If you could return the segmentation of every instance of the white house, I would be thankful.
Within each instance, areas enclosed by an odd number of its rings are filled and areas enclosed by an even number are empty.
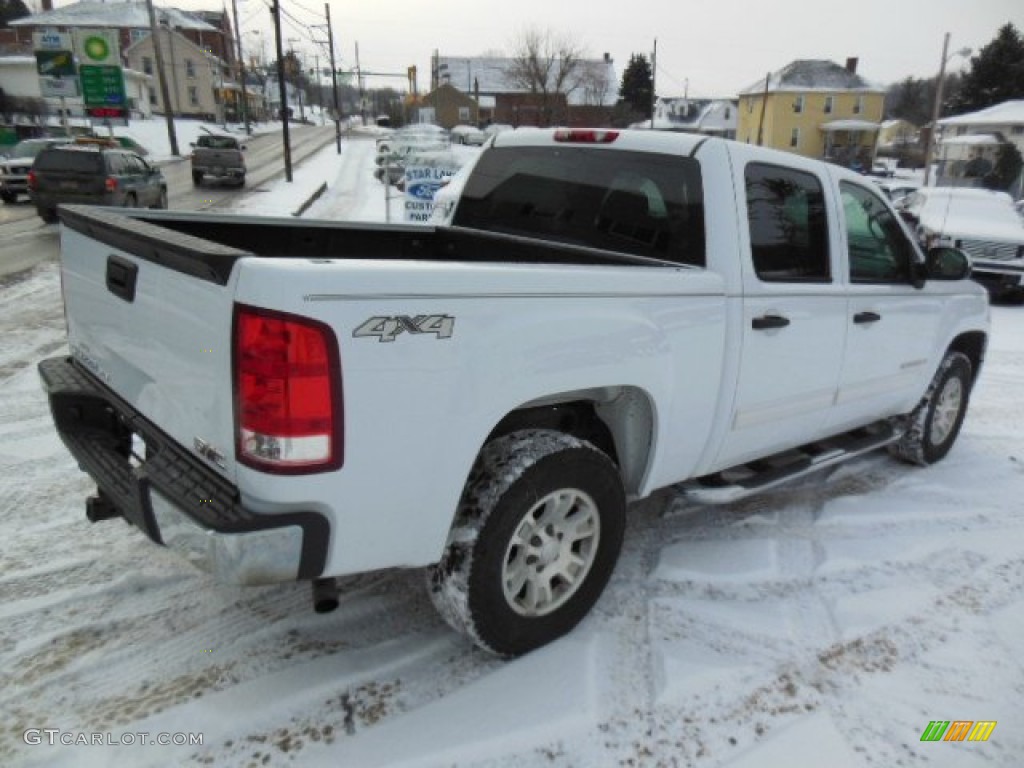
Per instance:
[[[735,138],[737,123],[737,103],[727,99],[693,99],[685,97],[659,97],[655,103],[653,126],[655,130],[676,131],[708,134],[731,139]],[[638,128],[651,128],[651,119],[634,124]]]
[[[1024,156],[1024,100],[1011,100],[975,112],[939,120],[940,134],[937,144],[940,183],[943,178],[950,179],[972,178],[995,164],[1001,144],[1011,142]],[[1024,191],[1024,173],[1012,190],[1017,197],[1021,196]]]

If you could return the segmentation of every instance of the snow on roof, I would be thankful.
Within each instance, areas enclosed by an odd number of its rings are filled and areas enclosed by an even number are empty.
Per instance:
[[[844,91],[885,92],[885,88],[870,82],[861,76],[830,60],[795,60],[769,76],[768,92],[791,91]],[[740,95],[755,95],[765,92],[765,82],[762,78],[741,91]]]
[[[81,2],[11,21],[10,26],[41,27],[93,27],[146,29],[150,27],[146,3],[126,0],[122,2]],[[155,8],[160,23],[167,22],[174,28],[202,31],[218,31],[217,29],[191,13],[174,8]]]
[[[438,78],[441,84],[448,83],[464,93],[472,94],[477,86],[481,95],[492,95],[500,93],[526,93],[527,89],[513,84],[507,73],[513,65],[513,59],[504,57],[458,57],[442,56],[437,59]],[[587,59],[581,61],[580,72],[603,70],[609,86],[604,96],[604,105],[613,106],[617,101],[618,82],[612,59]],[[579,105],[586,102],[585,88],[582,84],[568,95],[568,104]]]
[[[972,113],[941,119],[938,122],[940,126],[953,125],[991,125],[1024,124],[1024,100],[1010,100]]]
[[[879,123],[864,120],[850,119],[844,119],[840,120],[835,120],[821,125],[820,128],[826,132],[846,130],[863,131],[877,131],[881,127]]]
[[[957,136],[942,140],[940,144],[947,145],[961,145],[970,146],[997,145],[1002,143],[997,137],[992,134],[974,134],[972,135]]]

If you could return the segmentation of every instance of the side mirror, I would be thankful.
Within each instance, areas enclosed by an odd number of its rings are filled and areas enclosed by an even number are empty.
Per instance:
[[[246,151],[247,149],[247,145],[244,145],[244,144],[240,146],[240,150],[242,151]]]
[[[971,273],[971,262],[969,256],[960,249],[946,246],[941,246],[929,249],[926,258],[926,271],[928,279],[954,281],[968,278]]]
[[[196,147],[196,143],[194,142],[190,142],[189,146],[193,148],[195,148]]]

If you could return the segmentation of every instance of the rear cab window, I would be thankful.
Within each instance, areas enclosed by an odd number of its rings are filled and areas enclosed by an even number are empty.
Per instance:
[[[705,229],[702,181],[698,162],[693,158],[632,151],[598,151],[576,147],[517,147],[513,149],[493,148],[482,154],[465,186],[452,224],[625,253],[694,266],[705,266]]]

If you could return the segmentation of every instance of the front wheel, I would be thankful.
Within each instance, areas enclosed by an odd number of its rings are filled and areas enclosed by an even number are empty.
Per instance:
[[[908,418],[908,427],[902,438],[890,446],[890,452],[902,460],[924,466],[937,462],[946,456],[959,434],[967,409],[972,381],[972,365],[970,359],[963,353],[952,351],[946,354],[922,400]]]
[[[202,183],[203,177],[203,173],[194,171],[193,170],[192,175],[193,186],[198,186]]]
[[[608,582],[621,549],[625,520],[625,497],[619,473],[610,459],[589,443],[566,434],[545,430],[528,430],[500,437],[485,446],[473,467],[442,560],[428,571],[428,585],[433,602],[448,623],[485,649],[504,656],[517,656],[550,642],[570,631],[588,613]]]

